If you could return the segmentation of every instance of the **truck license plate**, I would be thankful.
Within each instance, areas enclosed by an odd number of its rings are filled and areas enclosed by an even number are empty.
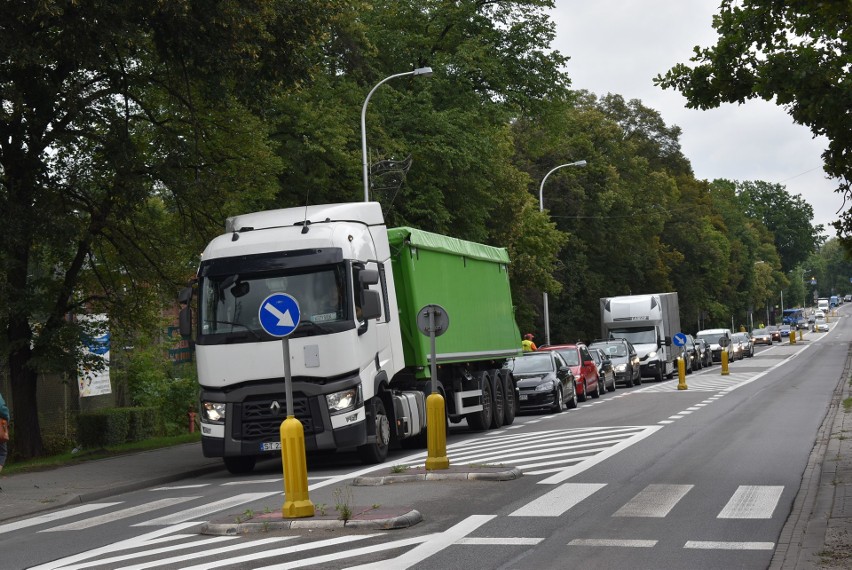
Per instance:
[[[260,451],[281,451],[281,441],[276,441],[274,442],[264,442],[260,444]]]
[[[528,395],[524,394],[520,394],[520,400],[523,401],[528,399]]]

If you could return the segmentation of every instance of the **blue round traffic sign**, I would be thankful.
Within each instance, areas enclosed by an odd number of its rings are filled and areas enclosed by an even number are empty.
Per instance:
[[[298,326],[300,319],[300,312],[298,303],[294,297],[284,293],[275,293],[268,296],[260,305],[258,312],[259,321],[265,332],[276,337],[285,337],[291,334]]]
[[[686,344],[687,338],[685,334],[680,332],[673,335],[672,342],[676,345],[674,346],[682,347]]]

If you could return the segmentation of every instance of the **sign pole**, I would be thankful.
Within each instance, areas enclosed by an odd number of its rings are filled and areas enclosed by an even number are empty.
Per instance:
[[[298,518],[315,516],[315,508],[309,497],[303,424],[294,416],[289,340],[287,337],[299,326],[300,312],[297,301],[292,296],[282,293],[274,293],[266,298],[260,305],[258,313],[261,326],[270,335],[282,338],[282,350],[285,385],[286,409],[287,416],[280,426],[280,437],[285,496],[285,501],[282,507],[282,518]]]
[[[427,305],[419,311],[417,320],[419,330],[430,337],[430,368],[432,393],[426,398],[427,458],[425,464],[427,470],[449,469],[449,462],[446,450],[446,421],[445,402],[443,397],[438,390],[437,372],[436,337],[446,332],[449,322],[446,311],[440,305]]]

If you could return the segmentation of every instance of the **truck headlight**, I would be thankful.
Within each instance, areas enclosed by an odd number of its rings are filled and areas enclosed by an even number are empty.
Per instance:
[[[327,404],[330,413],[335,414],[349,411],[357,407],[362,404],[361,388],[358,386],[346,390],[326,395]]]
[[[214,423],[225,423],[226,404],[215,402],[202,402],[201,405],[202,414],[201,421],[204,421]]]
[[[553,390],[554,386],[554,382],[550,380],[549,380],[538,385],[535,389],[536,392],[545,391],[549,391]]]

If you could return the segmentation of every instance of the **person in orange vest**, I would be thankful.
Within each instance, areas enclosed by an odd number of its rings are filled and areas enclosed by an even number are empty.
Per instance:
[[[522,348],[523,352],[537,351],[537,347],[533,341],[534,336],[530,333],[526,333],[522,342]]]

